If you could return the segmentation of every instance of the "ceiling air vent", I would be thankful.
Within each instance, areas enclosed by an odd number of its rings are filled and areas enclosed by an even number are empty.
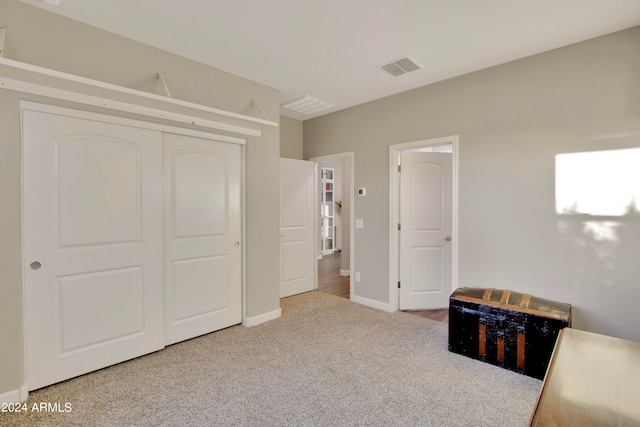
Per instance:
[[[315,98],[307,95],[307,96],[292,102],[282,105],[283,108],[286,108],[296,112],[308,115],[312,114],[329,109],[333,107],[333,105]]]
[[[416,62],[412,57],[407,56],[402,58],[401,58],[380,66],[379,68],[395,78],[399,76],[422,68],[422,66]]]

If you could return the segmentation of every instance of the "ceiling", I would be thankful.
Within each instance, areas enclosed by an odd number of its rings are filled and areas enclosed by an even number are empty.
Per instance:
[[[330,104],[334,107],[308,116],[280,108],[283,115],[304,120],[453,77],[620,30],[640,25],[640,0],[179,0],[22,0],[30,4],[270,86],[281,90],[281,105],[309,95]],[[398,77],[391,77],[377,67],[408,54],[424,68]],[[50,5],[56,1],[62,1],[59,6]]]

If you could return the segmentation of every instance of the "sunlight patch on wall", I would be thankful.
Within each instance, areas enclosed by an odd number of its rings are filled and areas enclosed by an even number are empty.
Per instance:
[[[617,228],[621,225],[619,223],[610,221],[586,221],[582,224],[584,225],[583,232],[586,235],[591,236],[593,240],[598,241],[615,241],[619,240]]]
[[[570,221],[558,220],[557,225],[557,229],[560,235],[564,236],[563,242],[569,244],[575,249],[579,251],[587,251],[593,254],[594,258],[602,262],[609,262],[613,259],[612,251],[619,244],[622,224],[614,221]]]
[[[599,216],[622,216],[633,211],[640,212],[640,148],[626,149],[560,154],[556,156],[556,212],[563,215],[580,214]]]

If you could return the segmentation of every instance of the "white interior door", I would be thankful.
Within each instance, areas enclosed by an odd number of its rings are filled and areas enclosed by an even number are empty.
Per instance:
[[[240,323],[242,319],[241,296],[241,183],[241,145],[167,133],[163,137],[164,234],[166,343],[170,344]]]
[[[281,200],[280,253],[281,264],[280,271],[281,282],[280,287],[280,296],[284,297],[312,290],[316,288],[316,271],[315,240],[316,230],[314,223],[316,213],[315,178],[317,167],[314,162],[281,158],[280,162],[281,168],[280,178]]]
[[[400,204],[401,229],[400,234],[400,293],[399,308],[404,310],[411,309],[434,309],[447,307],[452,288],[452,157],[451,153],[401,151]]]
[[[52,114],[25,110],[23,116],[24,277],[26,297],[27,387],[32,390],[160,349],[164,346],[162,276],[161,195],[161,133],[154,131]]]

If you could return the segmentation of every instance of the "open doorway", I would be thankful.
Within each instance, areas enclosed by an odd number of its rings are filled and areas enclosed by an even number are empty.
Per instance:
[[[353,286],[351,274],[354,256],[352,209],[353,205],[353,193],[352,189],[354,156],[354,152],[347,152],[308,159],[318,164],[318,176],[317,183],[319,208],[317,213],[316,232],[319,237],[317,247],[318,269],[318,290],[342,297],[351,299],[353,292]]]
[[[389,169],[390,176],[389,271],[389,299],[392,310],[421,310],[444,309],[448,306],[448,297],[457,286],[457,211],[458,136],[451,136],[390,146]]]

